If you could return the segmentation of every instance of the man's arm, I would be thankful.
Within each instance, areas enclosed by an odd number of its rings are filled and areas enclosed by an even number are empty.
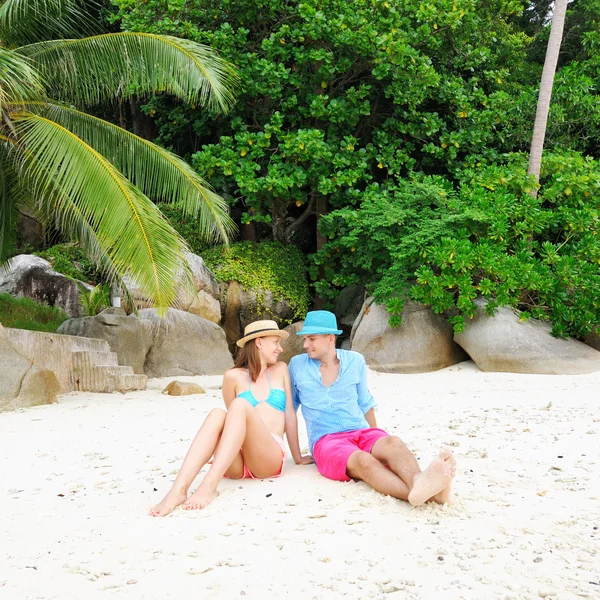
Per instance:
[[[375,412],[374,408],[372,408],[364,415],[368,423],[370,428],[377,428],[377,424],[376,419]]]
[[[302,456],[299,445],[298,432],[298,425],[296,412],[300,404],[297,392],[291,382],[290,374],[288,371],[284,379],[284,384],[286,395],[285,424],[285,433],[293,460],[297,464],[311,464],[314,462],[311,456]]]
[[[359,382],[357,387],[358,403],[367,421],[371,427],[376,427],[376,421],[374,411],[373,409],[376,407],[376,403],[368,388],[367,381],[367,370],[365,361],[361,354],[359,357],[360,364],[359,369]]]

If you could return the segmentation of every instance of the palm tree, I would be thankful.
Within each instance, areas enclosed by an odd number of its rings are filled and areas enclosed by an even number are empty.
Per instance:
[[[82,245],[114,284],[127,274],[135,280],[157,307],[168,307],[175,297],[175,275],[182,269],[185,244],[151,200],[176,204],[188,215],[195,217],[206,240],[226,241],[234,228],[225,203],[183,160],[168,151],[121,128],[83,111],[95,105],[156,92],[171,93],[185,102],[225,110],[233,100],[232,89],[236,79],[232,67],[205,46],[184,39],[141,33],[100,33],[79,0],[6,0],[0,7],[0,265],[6,261],[15,236],[19,208],[32,208],[66,235]]]
[[[551,28],[541,80],[531,145],[528,174],[534,177],[535,183],[539,182],[541,163],[550,104],[554,80],[563,33],[565,16],[568,0],[555,0]],[[533,189],[530,193],[533,197],[537,197],[537,189]]]

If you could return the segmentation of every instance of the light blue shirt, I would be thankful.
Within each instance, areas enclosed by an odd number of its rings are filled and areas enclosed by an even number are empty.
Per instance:
[[[290,360],[289,368],[292,384],[292,397],[295,411],[302,405],[302,413],[306,424],[311,454],[315,443],[322,437],[328,434],[370,428],[364,415],[377,405],[367,388],[367,373],[365,361],[362,355],[356,352],[339,349],[335,351],[340,362],[338,379],[328,387],[323,386],[320,369],[320,361],[311,358],[306,354],[297,355]]]

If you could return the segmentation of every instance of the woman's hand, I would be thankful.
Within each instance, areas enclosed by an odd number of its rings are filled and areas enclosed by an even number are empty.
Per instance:
[[[313,464],[314,460],[312,456],[308,455],[306,456],[302,456],[299,461],[295,463],[301,465],[306,465]]]

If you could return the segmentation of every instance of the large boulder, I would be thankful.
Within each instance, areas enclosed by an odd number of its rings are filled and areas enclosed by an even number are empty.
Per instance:
[[[351,349],[360,352],[364,357],[368,366],[377,371],[393,373],[418,373],[438,370],[468,359],[464,352],[453,341],[452,327],[443,317],[435,314],[423,305],[409,300],[404,307],[401,326],[394,328],[389,327],[389,315],[384,306],[374,304],[371,298],[364,305],[354,325],[351,338]]]
[[[106,340],[110,346],[111,351],[117,354],[118,364],[122,366],[132,366],[135,374],[143,374],[146,358],[152,343],[152,339],[145,323],[133,315],[127,316],[124,310],[120,308],[109,308],[95,316],[72,319],[64,322],[58,329],[58,333],[67,335]]]
[[[222,374],[234,364],[229,351],[223,330],[213,322],[196,315],[175,309],[169,309],[165,317],[161,317],[155,309],[144,309],[139,312],[139,319],[145,322],[152,339],[152,345],[146,357],[145,372],[149,377],[158,377],[188,375],[213,375]]]
[[[283,348],[283,352],[279,355],[278,360],[287,363],[296,355],[304,353],[305,351],[303,347],[303,338],[296,333],[303,328],[304,321],[299,321],[284,328],[289,334],[287,340],[282,341],[281,344]]]
[[[0,324],[0,412],[26,407],[53,403],[57,402],[57,395],[60,386],[57,378],[53,372],[37,365],[17,351],[4,334],[2,326]]]
[[[59,273],[53,271],[49,262],[39,257],[32,255],[18,255],[10,260],[7,271],[0,271],[0,293],[5,293],[18,297],[28,297],[52,306],[58,306],[72,317],[78,317],[82,314],[79,302],[79,291],[74,281]]]
[[[184,277],[183,269],[176,277],[178,289],[176,298],[172,305],[180,310],[197,315],[215,323],[219,323],[221,319],[221,307],[220,303],[221,293],[219,284],[200,256],[186,252],[185,256],[190,268],[192,278],[191,289]],[[151,302],[131,277],[125,277],[124,282],[137,308],[142,309],[151,307]]]
[[[272,293],[267,290],[245,290],[236,280],[228,283],[222,298],[224,320],[222,326],[226,336],[231,352],[235,352],[235,342],[242,337],[244,329],[251,322],[264,319],[275,320],[279,326],[290,322],[296,311],[287,300],[275,300]]]
[[[550,324],[533,319],[520,323],[519,317],[513,310],[505,307],[499,308],[494,316],[490,317],[485,312],[486,301],[479,298],[476,302],[478,307],[475,317],[467,321],[465,329],[462,333],[455,335],[455,341],[464,348],[479,368],[483,371],[547,374],[582,374],[600,370],[600,352],[578,341],[571,339],[558,339],[552,336]]]

